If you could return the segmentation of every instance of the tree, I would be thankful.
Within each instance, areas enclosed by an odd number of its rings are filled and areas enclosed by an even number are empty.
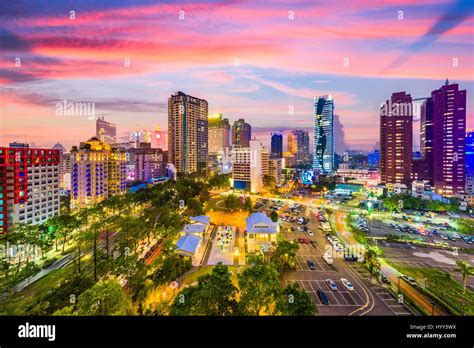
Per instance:
[[[241,203],[240,199],[238,196],[234,195],[231,194],[226,197],[224,202],[227,209],[233,210],[239,208]]]
[[[201,215],[205,213],[204,212],[203,203],[197,198],[189,198],[186,204],[187,208],[187,214],[191,216]]]
[[[280,311],[282,315],[295,316],[309,316],[314,315],[317,311],[316,307],[309,296],[308,293],[301,288],[298,283],[293,283],[288,286],[283,290],[282,295],[281,301],[279,302],[280,306]]]
[[[278,222],[279,217],[277,212],[273,210],[272,210],[270,214],[270,218],[273,222],[277,223],[275,222]]]
[[[458,218],[455,223],[457,227],[458,232],[462,234],[470,235],[474,235],[474,220],[467,218]]]
[[[133,250],[136,254],[140,241],[146,236],[147,232],[146,227],[146,222],[143,218],[139,217],[128,216],[121,219],[120,224],[120,232],[117,236],[117,243],[122,254],[124,250]]]
[[[244,204],[244,209],[250,213],[251,215],[253,212],[253,204],[251,198],[247,196],[245,199]]]
[[[92,287],[94,283],[90,277],[81,275],[76,275],[62,281],[61,283],[49,291],[43,294],[35,304],[26,308],[26,313],[31,313],[35,315],[49,315],[75,302],[74,300],[78,298],[84,291]]]
[[[190,258],[174,253],[169,254],[161,254],[159,258],[155,262],[158,266],[151,276],[151,278],[155,284],[159,285],[167,283],[178,279],[179,276],[192,268],[192,262]]]
[[[210,178],[208,181],[209,186],[214,189],[224,189],[229,187],[230,183],[230,175],[228,174],[222,175],[216,175]]]
[[[296,267],[296,256],[300,246],[296,243],[282,239],[278,243],[276,249],[271,257],[271,261],[275,266],[278,270],[281,273],[285,267],[294,268]]]
[[[268,191],[275,191],[277,186],[276,180],[275,177],[274,177],[270,175],[264,175],[262,179],[263,184],[264,188]]]
[[[474,267],[470,266],[466,261],[458,260],[457,262],[456,260],[457,267],[454,271],[462,274],[463,282],[463,292],[464,294],[466,290],[467,280],[469,276],[474,274]]]
[[[134,254],[129,256],[121,256],[116,259],[113,264],[114,268],[113,271],[114,275],[119,276],[124,276],[127,281],[128,286],[133,289],[133,294],[136,295],[144,287],[146,276],[147,276],[148,268],[143,261],[139,260],[137,255]]]
[[[201,315],[219,316],[235,314],[237,304],[236,300],[237,294],[237,289],[232,282],[228,267],[220,263],[215,266],[210,274],[206,274],[199,277],[197,285],[185,288],[176,296],[170,309],[170,315],[190,315],[197,316]]]
[[[131,302],[127,295],[123,291],[119,283],[116,279],[109,279],[105,280],[101,280],[92,287],[81,294],[78,299],[77,305],[78,315],[91,316],[120,315],[126,315],[131,314],[132,308]]]
[[[240,292],[239,313],[243,315],[249,315],[253,316],[264,315],[277,315],[279,307],[278,303],[281,298],[282,289],[278,271],[271,265],[257,264],[244,270],[238,277],[238,281]]]
[[[380,251],[374,247],[368,246],[365,250],[364,258],[364,262],[368,269],[371,274],[374,274],[376,270],[380,269],[380,263],[378,259],[380,255]]]

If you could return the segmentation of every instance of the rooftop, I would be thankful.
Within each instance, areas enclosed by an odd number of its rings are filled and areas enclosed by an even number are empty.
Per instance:
[[[176,245],[177,245],[177,250],[188,252],[194,254],[196,251],[200,242],[200,238],[191,234],[186,234],[179,239]]]
[[[190,234],[197,233],[204,233],[206,226],[202,224],[189,224],[184,227],[182,232],[187,233],[192,233]]]
[[[206,225],[210,223],[210,218],[208,216],[202,215],[198,215],[200,216],[191,216],[189,219],[193,222],[201,223],[202,224],[206,224]]]
[[[276,225],[265,213],[257,212],[250,215],[246,220],[246,228],[248,233],[277,233]]]

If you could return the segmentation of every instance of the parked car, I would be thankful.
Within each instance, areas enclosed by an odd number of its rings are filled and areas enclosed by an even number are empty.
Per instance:
[[[345,288],[349,291],[354,291],[354,288],[350,281],[344,278],[340,278],[341,282]]]
[[[338,289],[336,283],[331,279],[327,279],[325,280],[327,284],[331,290],[332,291],[337,291]]]
[[[307,262],[308,267],[312,270],[316,270],[316,266],[314,262],[309,260]]]
[[[320,290],[317,290],[317,295],[322,304],[327,305],[329,305],[329,301],[327,296],[324,291]]]
[[[354,255],[344,255],[344,259],[349,262],[356,262],[358,261],[358,257]]]
[[[309,236],[314,236],[313,232],[312,231],[308,229],[306,232],[307,232]]]
[[[332,265],[333,264],[333,260],[332,256],[328,253],[324,253],[322,256],[323,260],[329,265]]]

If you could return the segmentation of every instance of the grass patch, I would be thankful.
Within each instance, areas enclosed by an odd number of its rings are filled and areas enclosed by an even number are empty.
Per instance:
[[[366,233],[359,229],[356,223],[356,216],[354,215],[348,215],[345,222],[348,228],[357,242],[364,245],[368,242],[367,241]]]
[[[190,285],[197,281],[199,276],[206,274],[211,273],[214,266],[203,266],[199,268],[198,268],[193,272],[188,274],[183,281],[183,285]]]
[[[47,292],[58,285],[63,280],[72,275],[73,269],[68,267],[60,269],[54,270],[45,276],[16,294],[10,295],[0,302],[0,315],[28,315],[29,313],[24,312],[25,308],[35,303],[41,295]]]
[[[463,294],[463,288],[462,284],[450,276],[448,276],[449,274],[436,269],[423,268],[403,267],[397,265],[396,268],[403,273],[411,276],[418,280],[426,278],[426,284],[425,293],[447,307],[454,314],[460,314],[464,311],[465,314],[470,316],[474,315],[474,292],[467,288],[465,294]],[[464,303],[464,309],[462,304],[462,303]]]

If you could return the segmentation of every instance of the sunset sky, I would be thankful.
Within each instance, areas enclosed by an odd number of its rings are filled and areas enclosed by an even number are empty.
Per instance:
[[[379,107],[393,92],[405,90],[415,98],[428,96],[448,78],[468,90],[467,127],[474,127],[474,13],[472,1],[432,0],[384,0],[318,1],[314,0],[274,1],[164,1],[17,0],[0,2],[0,81],[2,88],[0,103],[0,147],[12,141],[28,141],[31,145],[49,147],[58,142],[69,148],[95,134],[95,122],[83,116],[56,116],[55,103],[64,101],[95,103],[96,113],[117,124],[119,137],[124,141],[134,128],[153,129],[156,125],[167,126],[167,97],[178,90],[209,101],[210,113],[222,113],[232,121],[244,117],[253,127],[257,136],[266,137],[270,131],[297,128],[311,130],[313,97],[332,93],[335,100],[335,111],[344,127],[345,141],[352,149],[372,149],[379,138]],[[294,114],[289,113],[289,106],[294,104]]]

